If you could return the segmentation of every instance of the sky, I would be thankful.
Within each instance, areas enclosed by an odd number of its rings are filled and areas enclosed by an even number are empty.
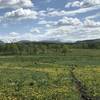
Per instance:
[[[69,42],[73,42],[81,40],[93,39],[97,39],[100,38],[100,0],[0,0],[0,40],[1,40],[5,42],[14,42],[23,40],[38,41],[52,41]]]

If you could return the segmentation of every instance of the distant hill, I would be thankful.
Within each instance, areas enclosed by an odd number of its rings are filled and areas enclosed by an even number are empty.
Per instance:
[[[4,42],[0,40],[0,45],[3,44],[4,44]]]
[[[30,43],[32,41],[26,40],[22,40],[20,41],[16,42],[18,43]]]
[[[32,41],[24,40],[12,43],[5,43],[6,44],[5,45],[1,45],[1,44],[5,44],[4,43],[5,42],[0,41],[0,52],[1,55],[27,55],[42,54],[67,54],[65,53],[70,52],[71,49],[100,49],[100,39],[93,39],[95,40],[90,40],[78,41],[73,43],[71,42],[67,42],[63,43],[65,42],[53,41],[38,41],[40,42]]]
[[[85,40],[73,42],[71,41],[66,42],[62,42],[59,40],[47,40],[39,41],[35,41],[23,40],[16,42],[19,43],[49,43],[53,44],[51,43],[56,44],[56,43],[59,44],[75,44],[88,43],[88,44],[95,43],[100,43],[100,39],[93,39],[91,40]]]
[[[100,43],[100,39],[91,39],[93,40],[88,40],[78,41],[75,43]]]
[[[40,43],[44,43],[49,44],[47,43],[52,44],[80,44],[84,43],[91,44],[100,43],[100,39],[93,39],[89,40],[84,40],[80,41],[82,40],[74,42],[70,41],[66,42],[62,42],[59,40],[49,40],[37,41],[23,40],[15,42],[16,43],[36,43],[36,44]],[[0,44],[4,44],[4,42],[2,41],[0,41]]]

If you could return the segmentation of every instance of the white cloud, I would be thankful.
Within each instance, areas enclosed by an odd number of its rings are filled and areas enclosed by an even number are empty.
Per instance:
[[[24,7],[33,7],[33,4],[31,0],[0,0],[0,8],[11,7],[9,8],[15,7],[13,8]]]
[[[73,1],[75,2],[70,2],[65,5],[65,8],[74,7],[81,7],[83,4],[83,2],[77,1]]]
[[[38,15],[41,16],[45,17],[46,15],[46,11],[44,10],[40,10],[42,11],[38,11]]]
[[[58,25],[63,26],[63,25],[66,26],[80,26],[78,27],[82,26],[87,28],[90,27],[90,28],[93,27],[91,28],[100,27],[100,22],[99,21],[95,21],[90,19],[87,18],[87,16],[83,22],[79,19],[78,18],[66,17],[61,18],[63,19],[58,20],[56,25],[60,26]]]
[[[31,1],[29,0],[8,0],[8,2],[1,3],[2,0],[0,0],[0,6],[1,7],[10,7],[8,6],[17,7],[22,7],[10,12],[7,12],[4,14],[5,15],[0,17],[0,21],[7,19],[15,19],[19,20],[26,19],[35,19],[40,18],[39,22],[36,23],[40,26],[35,27],[37,28],[31,28],[33,29],[29,30],[29,33],[23,33],[23,34],[15,32],[12,32],[5,36],[1,36],[0,38],[6,41],[6,40],[9,41],[16,39],[17,40],[29,40],[33,41],[50,40],[58,40],[63,42],[68,41],[73,41],[85,39],[100,38],[100,22],[99,22],[92,20],[90,20],[96,16],[99,16],[99,13],[98,15],[90,16],[86,17],[85,21],[84,18],[82,21],[76,17],[75,16],[75,15],[83,13],[87,13],[87,12],[95,10],[100,9],[100,4],[98,0],[84,0],[80,2],[79,0],[76,1],[71,3],[71,2],[66,5],[66,7],[79,7],[79,9],[75,10],[58,10],[53,8],[49,8],[46,10],[38,11],[27,8],[28,9],[22,8],[24,7],[31,7],[33,5]],[[20,1],[26,2],[30,2],[30,6],[29,5],[29,3],[24,4],[26,3],[19,4]],[[54,18],[54,19],[52,18],[53,16]],[[60,18],[62,19],[57,19]],[[38,27],[41,26],[40,28]]]
[[[53,40],[57,39],[63,42],[74,41],[72,42],[79,40],[93,39],[100,38],[100,27],[90,28],[86,28],[82,26],[78,27],[80,26],[59,26],[61,27],[53,28],[46,31],[48,32],[46,32],[44,37],[46,37],[44,38],[48,40],[49,39]]]
[[[60,17],[65,16],[70,17],[68,16],[73,16],[83,13],[87,13],[87,12],[95,10],[100,9],[100,6],[93,6],[95,7],[83,8],[82,8],[75,10],[70,11],[62,10],[53,9],[49,11],[44,10],[38,11],[30,9],[26,9],[22,8],[14,10],[15,11],[7,12],[3,15],[5,16],[0,16],[0,23],[2,20],[9,19],[13,19],[14,18],[19,20],[24,19],[37,19],[37,18],[41,19],[45,19],[47,17]]]
[[[37,19],[38,13],[35,11],[29,9],[25,9],[21,8],[10,12],[5,13],[4,18],[10,18],[23,19]]]
[[[56,24],[55,27],[51,27],[44,30],[46,30],[45,34],[42,34],[42,40],[57,41],[66,42],[71,41],[73,42],[79,40],[93,39],[100,38],[100,22],[97,22],[93,20],[85,19],[83,22],[81,21],[77,18],[64,17],[57,22],[58,24],[60,20],[62,22],[61,25]],[[43,24],[48,23],[45,21],[40,22]],[[53,24],[53,21],[52,22]]]
[[[77,18],[73,18],[69,17],[70,18],[66,17],[64,17],[58,21],[58,25],[82,25],[81,21]]]
[[[40,41],[44,40],[55,41],[59,41],[64,42],[73,41],[73,42],[78,40],[91,39],[100,38],[100,22],[99,22],[92,20],[86,18],[84,21],[81,21],[80,19],[72,17],[62,17],[61,19],[54,21],[42,20],[37,23],[40,25],[44,25],[41,27],[37,27],[33,28],[27,33],[22,34],[15,32],[13,32],[9,33],[9,35],[5,37],[4,36],[0,39],[2,39],[6,41],[11,41],[16,40],[18,41],[23,40]]]
[[[100,27],[100,22],[96,22],[92,20],[86,19],[84,22],[84,26],[87,27]]]
[[[12,32],[8,34],[10,35],[8,36],[15,37],[19,35],[19,33],[13,32]]]
[[[46,24],[52,25],[56,25],[58,23],[56,21],[52,21],[42,20],[37,23],[40,25],[48,25]]]
[[[2,16],[0,16],[0,22],[4,21],[5,20],[10,20],[14,19],[18,20],[29,19],[42,19],[47,16],[46,13],[47,12],[43,10],[39,11],[34,10],[27,8],[20,8],[9,12],[7,12]]]
[[[100,5],[100,0],[83,0],[83,6],[88,5],[86,6],[90,5],[91,6],[96,5]]]
[[[40,34],[41,33],[39,28],[32,28],[30,31],[31,33],[36,34]]]
[[[80,20],[81,19],[69,17],[63,17],[60,19],[55,21],[51,21],[43,20],[39,21],[38,24],[44,26],[48,28],[52,28],[60,26],[79,26],[83,24]]]
[[[82,8],[75,10],[68,11],[64,10],[57,10],[48,12],[47,15],[50,16],[54,17],[57,16],[74,16],[78,14],[84,13],[88,13],[87,12],[95,10],[100,9],[100,6],[93,6],[95,7]]]
[[[52,21],[42,20],[38,22],[38,24],[43,26],[47,28],[50,28],[55,26],[59,23],[56,21]]]
[[[81,1],[77,0],[79,1],[69,2],[65,5],[65,8],[73,7],[77,7],[86,8],[91,6],[100,5],[100,0],[83,0]]]
[[[87,27],[83,25],[84,26],[70,26],[64,25],[66,26],[60,26],[48,28],[45,29],[45,32],[41,31],[43,30],[39,31],[37,30],[39,29],[35,28],[31,29],[32,32],[30,33],[26,32],[28,33],[22,33],[24,34],[15,32],[8,33],[10,34],[5,36],[0,36],[0,39],[5,41],[8,42],[13,41],[11,42],[16,41],[24,40],[37,41],[44,41],[42,40],[54,41],[67,42],[71,41],[73,42],[79,40],[93,39],[100,38],[100,26],[98,27]],[[38,33],[35,33],[36,32]]]
[[[0,40],[1,40],[8,43],[13,42],[24,40],[37,41],[38,41],[43,38],[40,38],[43,36],[41,35],[35,35],[31,33],[20,33],[12,32],[7,35],[0,35]]]
[[[3,35],[0,34],[0,40],[1,40],[8,43],[11,42],[15,42],[19,40],[21,34],[16,32],[12,32],[10,33],[9,33],[6,35],[1,34]]]
[[[47,11],[54,11],[56,9],[54,8],[47,8]]]

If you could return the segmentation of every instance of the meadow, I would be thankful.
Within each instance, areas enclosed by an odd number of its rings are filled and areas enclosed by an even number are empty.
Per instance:
[[[40,54],[28,56],[0,56],[0,100],[100,100],[100,50],[94,49],[95,50],[89,49],[72,49],[64,55],[58,54]],[[74,76],[70,74],[73,74],[70,72],[73,72]],[[81,85],[77,84],[79,83],[83,84]],[[85,97],[87,98],[89,99],[85,99]],[[80,89],[77,88],[79,87]]]

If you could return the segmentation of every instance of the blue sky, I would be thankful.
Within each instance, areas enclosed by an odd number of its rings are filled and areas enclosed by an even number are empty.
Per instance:
[[[54,41],[58,41],[58,40],[62,42],[76,41],[80,40],[93,39],[100,38],[100,0],[0,0],[0,40],[2,40],[6,42],[18,41],[23,40],[38,41],[47,40]]]

